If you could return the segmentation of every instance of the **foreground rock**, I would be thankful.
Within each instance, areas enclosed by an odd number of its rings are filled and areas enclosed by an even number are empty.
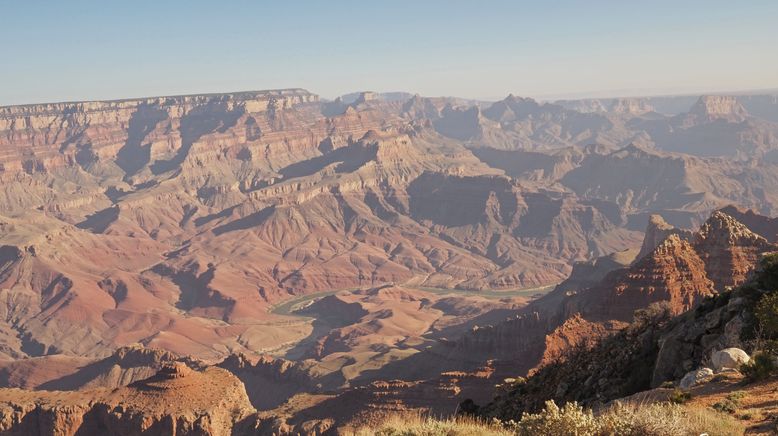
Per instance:
[[[710,380],[714,376],[714,372],[709,368],[701,368],[697,370],[691,371],[684,376],[679,383],[679,388],[684,389],[688,389],[692,387],[706,382]]]
[[[739,369],[741,365],[750,362],[750,357],[746,352],[738,348],[728,348],[714,352],[711,359],[715,370],[718,372],[727,369]]]
[[[122,388],[66,392],[62,391],[34,392],[17,389],[0,389],[0,433],[11,435],[74,435],[78,434],[151,435],[230,435],[237,424],[255,412],[250,403],[243,384],[234,376],[227,371],[219,368],[209,368],[202,372],[196,372],[180,362],[165,367],[152,377]]]

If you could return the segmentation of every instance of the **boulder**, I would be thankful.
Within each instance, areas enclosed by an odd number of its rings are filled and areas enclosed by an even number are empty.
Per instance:
[[[728,348],[713,352],[711,358],[714,368],[718,372],[727,368],[738,369],[741,365],[750,361],[749,355],[741,349],[737,348]]]
[[[688,389],[699,384],[704,383],[708,381],[713,377],[714,373],[710,368],[702,368],[688,372],[682,379],[679,384],[679,388],[684,389]]]

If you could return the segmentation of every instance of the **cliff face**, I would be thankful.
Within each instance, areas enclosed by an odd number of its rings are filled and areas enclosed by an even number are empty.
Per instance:
[[[153,377],[113,390],[98,390],[75,392],[34,392],[11,389],[0,389],[0,432],[13,435],[139,434],[158,435],[181,434],[187,435],[204,434],[220,435],[230,434],[238,423],[254,413],[242,383],[227,371],[216,368],[209,368],[202,372],[193,371],[183,364],[176,364],[164,368]]]
[[[743,209],[732,206],[728,206],[720,210],[725,214],[731,216],[739,222],[745,225],[748,229],[764,238],[769,242],[774,243],[778,242],[778,218],[772,218],[758,214],[749,209]]]
[[[707,299],[693,310],[674,316],[666,305],[654,306],[639,313],[634,322],[619,333],[568,352],[564,358],[552,362],[527,379],[527,384],[514,387],[500,395],[479,412],[483,415],[511,419],[524,413],[542,408],[545,401],[554,400],[558,404],[574,400],[594,407],[659,386],[664,382],[680,380],[687,372],[708,365],[714,351],[735,347],[750,350],[754,344],[750,339],[755,337],[754,307],[762,296],[775,291],[766,283],[775,283],[778,272],[775,252],[765,256],[754,274],[745,285]]]
[[[477,355],[512,361],[512,371],[522,374],[541,363],[550,362],[572,346],[621,329],[632,321],[635,311],[647,307],[653,303],[664,302],[669,314],[679,314],[694,308],[706,297],[714,296],[728,287],[741,285],[757,264],[762,255],[778,248],[722,212],[715,212],[695,234],[686,236],[693,242],[686,241],[666,225],[664,230],[669,235],[646,255],[630,265],[612,270],[597,283],[582,289],[566,289],[564,284],[559,286],[567,295],[555,291],[528,306],[515,318],[471,332],[458,341],[451,358],[467,360],[467,356]],[[648,237],[657,236],[649,228]]]
[[[631,98],[626,99],[616,99],[611,103],[610,110],[612,112],[638,115],[654,111],[654,107],[645,99]]]
[[[680,229],[669,224],[659,215],[650,215],[649,222],[645,232],[643,243],[639,252],[636,258],[637,261],[648,255],[667,238],[673,234],[678,235],[679,239],[690,241],[694,233],[692,230]]]
[[[21,172],[29,174],[45,172],[76,163],[85,167],[103,160],[116,159],[116,164],[129,173],[143,166],[143,160],[172,158],[181,159],[196,139],[215,130],[225,130],[241,121],[246,129],[241,132],[248,140],[276,121],[273,115],[300,104],[318,102],[318,96],[299,89],[288,90],[138,99],[98,102],[61,103],[4,107],[0,109],[0,148],[3,152],[0,159],[0,175],[5,179]],[[164,131],[181,127],[180,135],[169,135]],[[262,125],[255,122],[258,114],[261,121],[271,121]]]
[[[493,377],[494,370],[488,365],[469,372],[446,372],[435,380],[419,381],[403,381],[399,380],[379,381],[349,389],[336,395],[317,395],[301,394],[292,398],[285,404],[275,409],[258,413],[254,425],[262,434],[324,434],[328,431],[339,434],[349,434],[355,430],[354,426],[374,421],[383,417],[397,414],[418,413],[429,413],[435,415],[451,415],[457,411],[459,402],[466,398],[471,398],[481,402],[488,400],[498,379]]]
[[[704,261],[708,277],[714,282],[717,290],[722,291],[726,288],[740,285],[745,281],[763,253],[775,250],[775,245],[771,244],[764,238],[751,231],[748,227],[722,212],[717,210],[711,217],[700,229],[694,241],[695,249]]]
[[[647,255],[625,270],[613,272],[600,283],[589,290],[583,291],[569,308],[567,312],[579,312],[588,317],[627,322],[631,321],[634,311],[660,301],[668,302],[673,312],[681,313],[696,305],[704,297],[714,295],[713,283],[706,275],[706,265],[691,245],[676,235],[671,234]]]
[[[740,121],[748,114],[744,107],[740,104],[735,96],[720,96],[709,95],[700,97],[695,105],[691,107],[690,113],[710,119],[721,118]]]

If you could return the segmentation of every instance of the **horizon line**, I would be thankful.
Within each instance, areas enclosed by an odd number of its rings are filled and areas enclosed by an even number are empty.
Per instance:
[[[527,97],[543,102],[612,99],[654,98],[671,97],[699,97],[705,95],[772,95],[778,93],[778,88],[758,88],[736,89],[716,91],[688,92],[681,91],[677,93],[663,92],[630,93],[630,90],[596,91],[587,92],[534,95],[510,92],[501,97],[465,97],[453,95],[443,95],[435,96],[423,95],[417,92],[404,91],[400,90],[388,91],[359,90],[341,94],[333,98],[327,98],[304,87],[287,87],[283,88],[257,89],[233,91],[224,91],[192,92],[161,95],[148,95],[133,97],[84,99],[80,100],[41,101],[28,103],[8,104],[0,104],[0,108],[18,107],[42,105],[121,102],[159,98],[176,98],[206,96],[233,95],[269,92],[302,91],[315,95],[325,101],[333,101],[346,95],[373,92],[377,94],[405,93],[412,96],[417,95],[426,98],[453,98],[472,101],[493,103],[504,99],[511,95]],[[613,94],[605,96],[608,92]],[[623,95],[620,91],[624,91]]]

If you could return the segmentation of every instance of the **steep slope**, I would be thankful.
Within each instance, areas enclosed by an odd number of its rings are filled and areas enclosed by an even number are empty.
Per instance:
[[[467,361],[467,356],[479,356],[511,361],[513,374],[523,374],[540,363],[552,360],[566,349],[581,342],[622,328],[632,320],[634,312],[659,301],[667,304],[669,313],[678,314],[693,308],[706,297],[714,295],[729,286],[736,286],[743,283],[748,272],[754,269],[762,254],[776,250],[778,246],[771,244],[721,212],[715,212],[689,242],[672,233],[648,254],[629,266],[611,271],[599,283],[581,290],[566,290],[566,296],[556,290],[523,309],[516,318],[476,330],[459,340],[452,356]]]
[[[525,384],[515,386],[496,398],[479,412],[484,415],[510,419],[524,412],[541,408],[545,401],[552,399],[559,403],[573,400],[593,405],[600,404],[660,386],[663,382],[677,380],[687,372],[709,361],[712,351],[730,347],[753,349],[757,325],[754,319],[754,310],[757,303],[764,295],[772,293],[778,272],[776,265],[776,255],[772,253],[764,257],[754,277],[746,284],[734,290],[729,290],[707,299],[695,309],[674,317],[666,306],[654,306],[642,312],[630,326],[618,333],[591,345],[583,346],[569,352],[562,358],[544,367],[528,378]],[[626,399],[645,402],[655,395],[667,397],[668,389],[660,389]],[[694,396],[704,395],[710,386],[694,390]],[[731,384],[725,374],[723,384]]]

